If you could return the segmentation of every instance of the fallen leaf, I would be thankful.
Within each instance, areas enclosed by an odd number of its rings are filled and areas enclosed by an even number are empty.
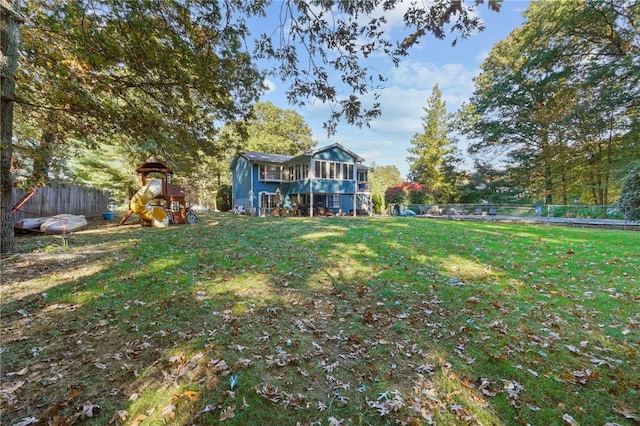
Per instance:
[[[625,418],[640,421],[640,417],[636,411],[631,407],[624,402],[620,402],[617,407],[614,408],[614,411],[624,416]]]
[[[223,421],[234,417],[235,415],[235,404],[233,404],[225,409],[221,414],[220,417],[220,421]]]
[[[171,404],[169,404],[163,408],[161,413],[164,416],[173,414],[176,407],[175,405]]]
[[[10,372],[6,374],[6,376],[21,375],[19,376],[26,374],[28,371],[28,367],[24,367],[24,368],[18,371],[14,372]]]
[[[24,418],[17,423],[14,424],[14,426],[25,426],[38,423],[38,419],[34,417],[26,417],[28,418]]]
[[[563,413],[562,419],[570,425],[573,426],[580,426],[578,422],[570,415],[566,413],[564,415]]]
[[[124,424],[129,413],[125,410],[119,410],[114,413],[114,414],[111,419],[110,418],[109,424],[121,425]]]

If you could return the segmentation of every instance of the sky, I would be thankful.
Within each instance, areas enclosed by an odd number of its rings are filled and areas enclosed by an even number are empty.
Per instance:
[[[349,125],[343,120],[339,123],[336,134],[328,137],[322,123],[330,117],[330,106],[312,101],[303,107],[288,104],[285,93],[288,84],[271,78],[266,82],[269,88],[268,92],[261,97],[261,101],[268,101],[283,109],[292,109],[299,113],[310,127],[318,148],[335,143],[340,143],[346,148],[364,158],[366,166],[374,164],[380,166],[393,165],[398,168],[402,177],[406,179],[409,168],[407,159],[412,137],[423,131],[422,120],[426,114],[424,109],[435,85],[438,85],[449,112],[455,112],[473,93],[473,78],[480,73],[480,65],[495,44],[509,35],[511,31],[523,24],[522,12],[526,10],[528,0],[504,0],[500,12],[493,12],[484,4],[478,6],[478,13],[485,25],[485,30],[474,34],[468,39],[459,41],[455,47],[451,46],[452,37],[441,41],[427,34],[409,53],[396,68],[389,60],[378,59],[374,66],[388,78],[379,100],[383,114],[371,122],[369,127],[360,128]],[[403,29],[402,12],[385,14],[390,30]],[[462,150],[465,158],[462,168],[469,171],[472,167],[472,161],[465,152],[468,141],[460,139],[457,147]]]

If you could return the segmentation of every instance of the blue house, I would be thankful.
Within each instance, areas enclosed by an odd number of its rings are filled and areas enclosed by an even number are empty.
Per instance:
[[[238,152],[231,163],[232,179],[232,204],[235,209],[241,209],[250,214],[266,216],[285,211],[289,214],[309,216],[343,214],[368,214],[372,213],[371,194],[371,185],[368,179],[369,168],[362,164],[364,159],[339,144],[334,144],[295,156],[243,151]]]

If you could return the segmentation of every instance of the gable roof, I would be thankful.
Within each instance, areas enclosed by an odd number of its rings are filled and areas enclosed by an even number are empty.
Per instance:
[[[296,159],[304,157],[312,157],[318,153],[338,147],[356,160],[356,162],[363,162],[365,159],[342,146],[339,142],[334,144],[315,149],[296,156],[288,155],[265,153],[242,150],[235,155],[230,166],[233,169],[239,157],[242,156],[252,162],[274,163],[279,164],[283,164],[293,159]]]
[[[364,158],[354,153],[343,146],[339,143],[336,143],[309,151],[292,158],[297,158],[305,156],[310,157],[315,155],[320,152],[332,149],[335,147],[338,147],[345,152],[354,158],[358,162],[363,162]]]

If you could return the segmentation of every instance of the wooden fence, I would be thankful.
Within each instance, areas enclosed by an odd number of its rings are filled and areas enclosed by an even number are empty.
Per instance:
[[[107,206],[110,196],[108,191],[88,187],[72,185],[61,185],[57,186],[38,187],[33,195],[13,213],[14,222],[24,218],[48,217],[58,214],[72,214],[83,215],[88,218],[95,217],[101,217],[103,212],[107,211]],[[20,188],[13,188],[12,197],[12,207],[21,201],[28,191]]]

